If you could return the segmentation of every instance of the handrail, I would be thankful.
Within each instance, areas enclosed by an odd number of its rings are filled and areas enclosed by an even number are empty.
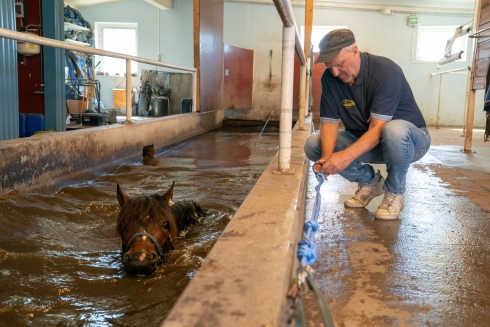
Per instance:
[[[182,66],[172,65],[153,60],[135,56],[93,48],[71,43],[39,36],[32,34],[10,30],[8,29],[0,28],[0,37],[21,41],[29,43],[76,51],[122,59],[129,61],[134,61],[167,68],[192,72],[193,74],[193,108],[196,108],[197,78],[196,73],[197,69]],[[128,100],[126,104],[127,121],[130,122],[132,113],[130,101],[131,97],[131,86],[126,92]],[[127,64],[126,76],[131,76],[130,69],[130,65]],[[131,80],[128,77],[127,80]]]
[[[273,0],[274,3],[282,21],[285,27],[295,27],[295,51],[299,58],[301,65],[304,66],[306,65],[306,60],[300,39],[291,4],[289,0]]]
[[[291,142],[293,98],[292,93],[294,82],[294,51],[298,55],[303,69],[306,65],[306,59],[301,44],[290,0],[273,0],[280,17],[283,23],[282,44],[281,86],[280,119],[279,154],[278,167],[278,172],[286,174],[294,173],[290,166],[291,160]],[[303,88],[305,83],[300,83]],[[300,90],[302,93],[304,90]]]
[[[440,72],[430,74],[432,75],[430,76],[433,76],[441,74],[450,73],[460,71],[466,70],[469,71],[472,69],[469,66],[467,67],[456,69]]]

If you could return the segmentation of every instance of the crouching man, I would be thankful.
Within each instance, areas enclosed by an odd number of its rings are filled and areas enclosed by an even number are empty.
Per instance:
[[[330,32],[324,36],[319,45],[320,53],[314,64],[324,63],[326,67],[321,79],[322,91],[320,106],[320,133],[309,137],[304,147],[307,158],[319,164],[320,172],[326,176],[338,174],[352,182],[357,182],[359,187],[355,195],[344,203],[346,207],[357,208],[365,207],[373,198],[384,194],[384,199],[375,214],[376,219],[388,220],[397,219],[404,206],[403,196],[405,191],[407,171],[411,163],[423,158],[430,146],[430,136],[420,109],[416,103],[411,89],[400,67],[388,58],[360,52],[352,31],[345,29],[338,29]],[[386,164],[387,175],[386,179],[377,171],[369,164]],[[345,128],[339,130],[340,120]]]

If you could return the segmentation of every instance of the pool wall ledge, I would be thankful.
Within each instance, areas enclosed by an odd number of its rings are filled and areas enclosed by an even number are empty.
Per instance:
[[[292,132],[292,151],[291,166],[294,170],[294,174],[277,174],[273,172],[278,169],[278,153],[274,158],[231,220],[197,272],[162,323],[160,327],[207,326],[219,327],[286,326],[288,301],[286,294],[292,277],[296,272],[298,264],[296,257],[297,243],[301,239],[308,179],[309,162],[304,154],[303,146],[310,133],[310,124],[305,123],[306,131],[298,130],[297,123]]]
[[[49,132],[25,138],[4,141],[0,141],[0,169],[2,176],[0,183],[0,195],[7,193],[14,190],[27,191],[58,186],[66,181],[72,181],[81,176],[97,173],[101,170],[106,169],[111,165],[142,155],[143,145],[154,144],[156,150],[181,142],[206,132],[220,127],[223,122],[224,110],[210,112],[182,114],[144,120],[137,120],[133,123],[107,125],[65,132]]]

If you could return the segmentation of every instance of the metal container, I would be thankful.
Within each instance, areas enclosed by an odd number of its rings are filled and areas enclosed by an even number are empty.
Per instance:
[[[150,112],[150,116],[157,117],[166,116],[170,115],[169,101],[168,97],[158,96],[154,96],[156,97],[152,97],[151,104],[152,104],[152,108]]]

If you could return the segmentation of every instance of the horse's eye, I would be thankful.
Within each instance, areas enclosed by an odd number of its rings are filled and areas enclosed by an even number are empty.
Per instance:
[[[167,223],[164,223],[164,228],[168,231],[170,231],[170,226],[169,222],[165,222]]]

